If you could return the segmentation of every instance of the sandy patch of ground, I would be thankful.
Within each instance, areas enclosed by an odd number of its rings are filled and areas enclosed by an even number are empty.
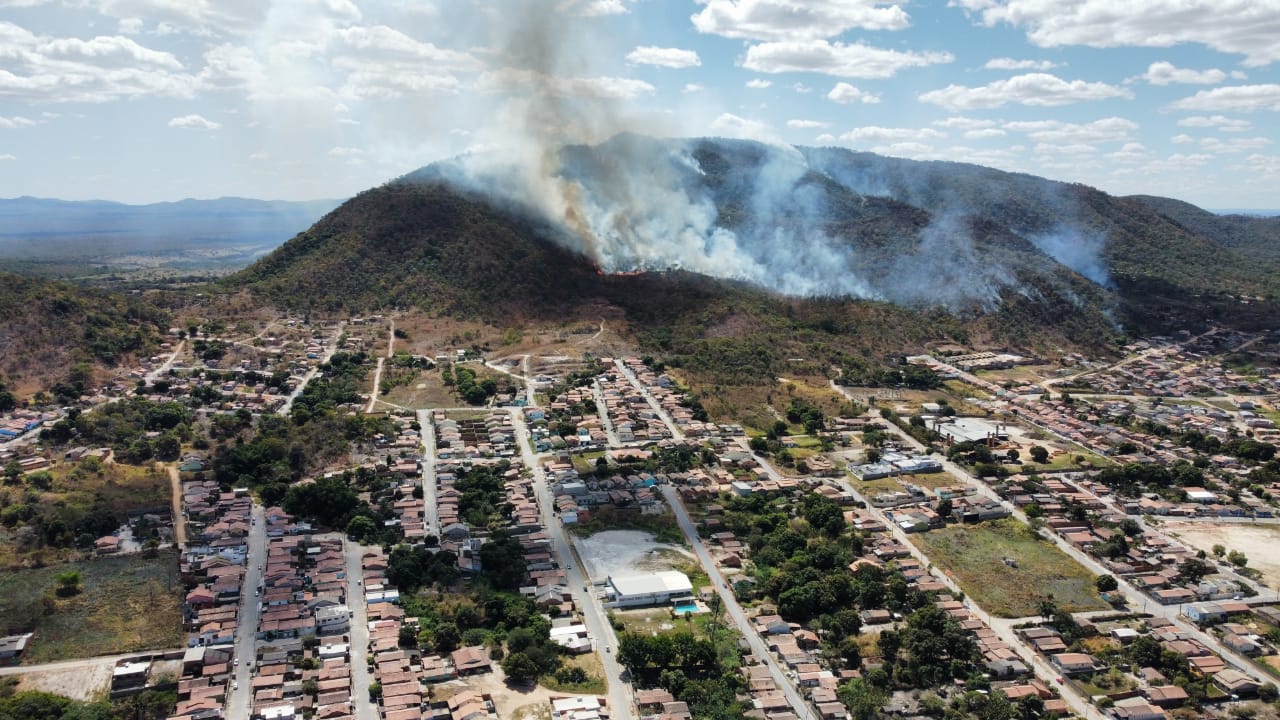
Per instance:
[[[1210,552],[1216,543],[1226,547],[1228,552],[1235,550],[1244,553],[1248,560],[1248,566],[1261,572],[1267,585],[1274,588],[1280,586],[1280,555],[1274,551],[1280,543],[1280,526],[1263,524],[1203,522],[1198,521],[1188,522],[1166,521],[1159,527],[1165,532],[1178,538],[1194,548]]]
[[[610,575],[621,575],[672,569],[684,558],[695,558],[686,550],[676,546],[657,542],[652,534],[643,531],[623,530],[611,530],[594,534],[589,537],[572,539],[590,577],[602,579]]]
[[[41,670],[20,676],[19,691],[36,690],[52,693],[79,700],[92,701],[102,698],[109,689],[114,662],[114,658],[105,658],[96,662],[90,661],[67,668]]]
[[[523,687],[509,686],[500,668],[495,668],[494,672],[440,684],[433,686],[433,699],[445,699],[464,690],[473,690],[490,694],[495,705],[497,717],[515,720],[547,720],[550,716],[550,701],[552,697],[560,698],[573,696],[572,694],[555,692],[541,686]]]

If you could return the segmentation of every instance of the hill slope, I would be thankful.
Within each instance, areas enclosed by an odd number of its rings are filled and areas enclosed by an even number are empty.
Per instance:
[[[156,350],[169,324],[169,314],[138,296],[88,289],[74,284],[0,273],[0,372],[9,388],[21,397],[52,387],[56,393],[72,398],[77,397],[92,378],[95,369],[113,367],[140,356],[148,356]]]
[[[846,353],[890,353],[941,337],[1030,348],[1109,347],[1122,325],[1141,333],[1226,320],[1244,324],[1272,322],[1279,315],[1270,303],[1239,304],[1238,295],[1265,296],[1278,283],[1257,265],[1280,250],[1224,240],[1214,228],[1177,221],[1140,199],[1112,197],[1090,188],[968,165],[915,162],[827,148],[782,148],[744,141],[674,140],[621,136],[598,146],[564,148],[557,173],[526,185],[508,168],[464,160],[431,166],[359,195],[265,258],[227,281],[290,308],[332,311],[412,306],[499,323],[590,315],[606,305],[627,315],[637,336],[654,348],[763,376],[783,353],[824,363]]]

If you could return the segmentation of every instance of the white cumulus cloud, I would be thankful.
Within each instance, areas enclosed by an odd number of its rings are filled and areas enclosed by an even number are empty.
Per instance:
[[[769,73],[796,72],[813,72],[848,78],[889,78],[904,69],[953,62],[954,56],[948,52],[926,52],[902,51],[873,47],[859,43],[851,44],[821,40],[801,40],[763,43],[749,47],[742,66],[753,71]]]
[[[828,99],[840,104],[852,104],[856,103],[871,104],[875,104],[880,102],[880,97],[876,95],[864,92],[858,88],[848,83],[842,82],[838,82],[827,95]]]
[[[1021,60],[1005,57],[990,59],[984,66],[986,69],[999,70],[1013,70],[1017,71],[1030,70],[1044,71],[1053,69],[1059,66],[1057,63],[1046,60]]]
[[[701,60],[695,51],[676,48],[668,48],[653,46],[638,46],[625,57],[629,63],[655,66],[678,69],[700,66]]]
[[[1262,110],[1280,111],[1280,84],[1259,84],[1255,85],[1229,86],[1199,91],[1193,96],[1174,102],[1171,106],[1176,109],[1211,112],[1216,111],[1231,111],[1246,112]]]
[[[765,89],[771,87],[773,83],[772,81],[756,78],[746,82],[746,87],[750,89]]]
[[[1128,89],[1099,82],[1089,82],[1081,80],[1064,80],[1052,74],[1031,73],[993,82],[985,86],[973,87],[953,85],[937,90],[922,93],[918,98],[923,102],[931,103],[953,110],[993,108],[1012,103],[1033,106],[1049,107],[1110,98],[1130,98],[1134,95]]]
[[[1151,64],[1145,74],[1140,77],[1153,85],[1186,84],[1217,84],[1228,78],[1227,73],[1218,69],[1198,70],[1179,68],[1168,62],[1160,61]]]
[[[827,122],[799,119],[787,120],[787,127],[794,129],[810,129],[827,128],[831,124]]]
[[[1243,132],[1252,128],[1252,123],[1245,120],[1229,118],[1222,115],[1215,115],[1211,116],[1191,116],[1178,120],[1177,125],[1181,127],[1208,128],[1215,128],[1222,132]]]
[[[191,114],[189,115],[172,118],[168,123],[168,127],[175,128],[205,130],[215,130],[221,127],[220,123],[209,120],[198,114]]]
[[[928,140],[945,138],[947,134],[931,128],[893,128],[874,126],[868,126],[853,129],[839,136],[841,140],[854,143],[889,143],[918,142],[922,140]]]
[[[726,0],[696,0],[705,6],[691,18],[698,32],[738,39],[769,41],[792,41],[835,37],[851,29],[876,30],[902,30],[910,25],[910,17],[901,6],[906,2],[886,2],[880,0]]]
[[[1103,48],[1131,46],[1148,47],[1169,47],[1182,43],[1198,43],[1219,51],[1244,55],[1246,66],[1263,66],[1280,59],[1280,3],[1275,0],[1143,0],[1139,2],[1118,2],[1114,0],[950,0],[954,4],[973,12],[984,25],[1008,24],[1026,30],[1028,39],[1040,47],[1079,45]]]

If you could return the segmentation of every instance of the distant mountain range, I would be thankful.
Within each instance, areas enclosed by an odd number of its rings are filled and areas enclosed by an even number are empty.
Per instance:
[[[72,201],[22,197],[0,200],[0,259],[31,261],[59,261],[83,263],[118,262],[131,256],[167,258],[170,263],[185,260],[193,265],[235,263],[243,265],[306,228],[342,202],[337,200],[298,202],[226,198],[133,205],[104,201]]]

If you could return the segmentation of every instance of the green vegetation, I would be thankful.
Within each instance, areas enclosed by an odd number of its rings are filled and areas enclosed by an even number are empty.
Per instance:
[[[685,545],[684,537],[671,513],[653,514],[641,512],[637,509],[624,509],[610,506],[592,508],[589,520],[568,526],[567,530],[580,537],[588,537],[597,533],[610,530],[638,530],[653,534],[656,542],[675,545]]]
[[[132,397],[126,400],[101,406],[89,413],[74,411],[41,432],[42,441],[58,447],[70,444],[110,446],[113,450],[113,457],[120,462],[139,464],[155,459],[167,461],[178,459],[182,443],[191,441],[193,434],[194,412],[184,403],[169,401],[156,401],[143,397]],[[149,432],[159,433],[156,437],[146,437]]]
[[[169,314],[142,296],[104,292],[62,282],[2,273],[0,277],[0,335],[6,338],[5,352],[0,357],[0,373],[9,379],[11,388],[20,385],[33,391],[47,389],[52,396],[64,400],[74,400],[93,387],[95,369],[114,366],[129,358],[150,355],[159,345],[169,323]]]
[[[1049,596],[1064,609],[1073,612],[1107,609],[1107,605],[1098,597],[1091,574],[1049,542],[1039,539],[1029,527],[1012,518],[974,525],[954,526],[909,536],[935,563],[955,577],[962,589],[978,603],[997,617],[1022,617],[1035,614],[1041,600]],[[1016,568],[1005,563],[1006,557],[1016,563]]]
[[[158,509],[168,514],[170,507],[170,483],[166,472],[152,467],[135,467],[117,464],[104,464],[99,458],[88,458],[76,463],[59,463],[44,471],[6,477],[4,486],[0,488],[0,567],[57,562],[92,549],[94,540],[119,528],[131,512]]]
[[[23,662],[40,663],[88,656],[116,654],[149,649],[180,647],[184,641],[182,626],[182,585],[178,577],[176,554],[172,551],[161,551],[151,560],[138,555],[88,560],[36,569],[0,573],[0,635],[32,631],[37,634]],[[79,593],[60,597],[56,591],[71,574],[78,574]]]
[[[0,685],[0,720],[164,720],[177,705],[177,695],[175,690],[162,691],[148,690],[113,703],[104,701],[86,702],[77,701],[50,693],[36,691],[12,692],[12,688],[6,685]]]

